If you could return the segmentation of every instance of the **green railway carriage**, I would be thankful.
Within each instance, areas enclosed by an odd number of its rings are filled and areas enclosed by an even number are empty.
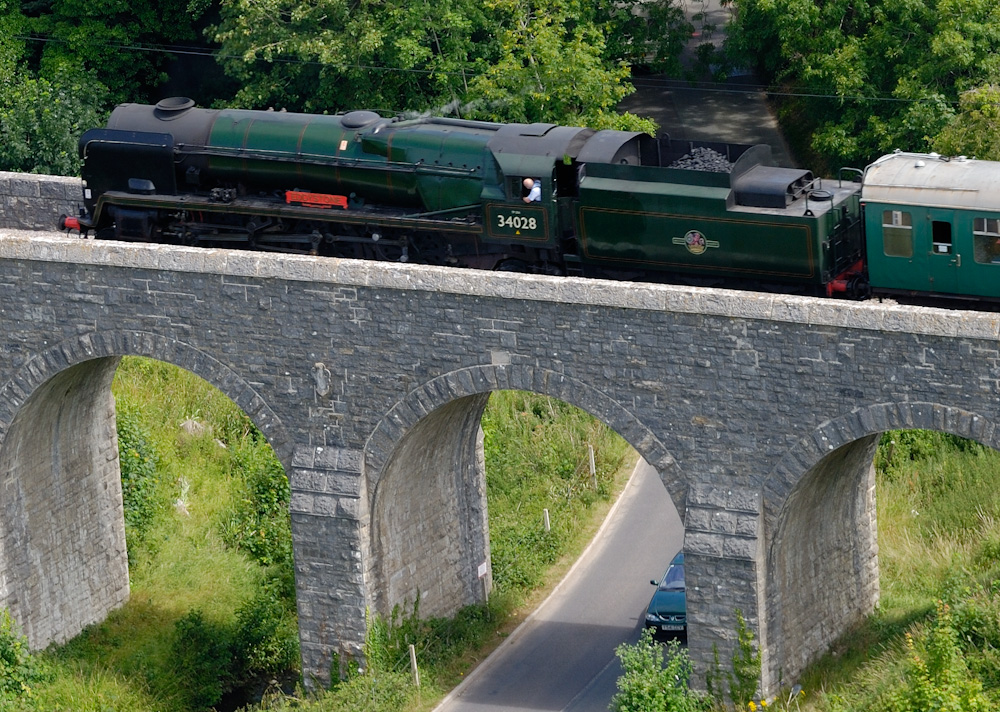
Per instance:
[[[881,158],[866,168],[862,196],[866,232],[868,269],[873,290],[886,293],[932,293],[942,295],[973,296],[991,299],[1000,298],[1000,163],[957,157],[949,158],[934,154],[918,154],[897,152]]]

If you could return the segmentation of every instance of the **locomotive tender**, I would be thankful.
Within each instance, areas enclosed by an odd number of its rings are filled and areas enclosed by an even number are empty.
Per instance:
[[[113,111],[106,128],[87,131],[80,139],[85,199],[79,217],[63,218],[61,226],[100,238],[270,250],[541,273],[750,286],[771,285],[814,293],[868,296],[870,284],[880,291],[893,290],[1000,296],[990,271],[1000,229],[1000,200],[986,189],[1000,171],[1000,164],[900,154],[883,157],[866,171],[845,171],[850,180],[817,180],[809,171],[773,166],[769,147],[703,142],[678,142],[641,133],[534,124],[503,124],[446,118],[389,119],[369,111],[316,115],[268,111],[199,109],[187,98],[172,98],[152,105],[122,104]],[[541,181],[541,199],[529,201],[526,186]],[[969,281],[957,273],[974,267],[984,275]],[[920,200],[931,193],[941,194],[932,211]],[[707,153],[724,166],[705,166],[698,153]],[[981,190],[963,187],[972,175]]]

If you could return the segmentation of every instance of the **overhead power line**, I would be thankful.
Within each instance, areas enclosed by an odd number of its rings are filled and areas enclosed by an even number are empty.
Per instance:
[[[886,96],[840,95],[826,90],[805,88],[798,91],[778,90],[761,85],[746,84],[735,87],[731,85],[712,82],[688,82],[684,80],[650,76],[631,77],[629,81],[635,86],[660,87],[672,91],[693,91],[736,94],[759,92],[774,97],[824,99],[844,101],[899,103],[925,103],[941,101],[935,98],[905,98]],[[477,73],[353,64],[332,64],[313,60],[285,57],[274,57],[255,61],[267,63],[325,67],[331,67],[343,70],[359,70],[375,72],[409,74],[454,76],[466,79],[476,77]],[[105,48],[118,50],[202,57],[216,59],[242,59],[243,55],[227,54],[205,48],[173,45],[103,43]],[[14,35],[15,39],[31,42],[66,44],[65,40],[56,38],[21,35]],[[957,107],[958,101],[946,101],[944,102]]]
[[[356,69],[394,73],[410,73],[428,75],[449,75],[459,77],[476,77],[476,73],[435,70],[391,67],[356,64],[331,64],[318,61],[284,57],[275,57],[267,59],[259,58],[254,61],[260,62],[325,67],[333,67],[343,69]],[[243,55],[223,53],[201,48],[166,45],[103,43],[103,47],[110,49],[154,53],[196,56],[218,59],[243,59]],[[34,42],[61,44],[68,44],[64,39],[14,35],[15,39]]]

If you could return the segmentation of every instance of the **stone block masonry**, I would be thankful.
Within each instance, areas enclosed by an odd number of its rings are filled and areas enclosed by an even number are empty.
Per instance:
[[[57,231],[59,215],[76,215],[78,207],[82,205],[82,184],[80,178],[0,172],[0,227],[15,229],[46,231]]]
[[[300,631],[307,680],[325,682],[334,653],[358,655],[365,636],[365,609],[385,613],[420,596],[422,609],[446,614],[483,596],[480,566],[490,558],[478,422],[488,392],[520,388],[562,399],[595,415],[626,438],[657,471],[686,525],[690,653],[701,682],[716,643],[724,661],[735,643],[735,610],[741,610],[762,646],[764,692],[795,680],[802,668],[874,607],[879,594],[872,456],[879,432],[893,428],[941,429],[997,447],[1000,315],[712,290],[290,256],[103,242],[0,229],[0,481],[5,515],[0,535],[0,602],[17,609],[36,645],[73,635],[84,623],[121,604],[123,561],[111,471],[116,468],[106,396],[109,369],[121,355],[143,355],[180,365],[220,388],[262,428],[289,474]],[[82,588],[92,592],[87,611],[71,615],[68,601]],[[43,555],[15,555],[29,538]]]

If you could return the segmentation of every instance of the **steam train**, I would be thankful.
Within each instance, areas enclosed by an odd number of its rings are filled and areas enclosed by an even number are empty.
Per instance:
[[[550,124],[504,124],[435,117],[385,118],[369,110],[321,116],[271,111],[200,109],[187,98],[172,98],[154,105],[122,104],[113,111],[106,127],[87,131],[80,139],[84,193],[79,216],[61,218],[60,226],[95,238],[243,248],[529,272],[773,288],[862,298],[874,291],[1000,298],[1000,212],[1000,163],[900,152],[882,157],[863,171],[845,168],[836,179],[819,179],[806,170],[774,166],[769,147],[653,138],[643,133],[567,127]]]

